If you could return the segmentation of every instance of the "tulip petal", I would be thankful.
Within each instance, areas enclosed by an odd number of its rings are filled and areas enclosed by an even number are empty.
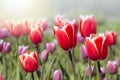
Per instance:
[[[101,54],[102,43],[103,39],[102,36],[98,36],[92,39],[94,40],[94,41],[98,50],[99,57]]]
[[[102,61],[103,60],[107,57],[108,53],[108,43],[106,37],[103,39],[102,47],[101,56]]]
[[[95,61],[96,60],[100,59],[99,58],[98,50],[97,49],[94,42],[93,43],[90,39],[86,39],[85,42],[85,44],[88,55],[89,58]]]
[[[58,43],[64,50],[68,50],[70,47],[70,42],[69,38],[67,34],[64,30],[59,29],[56,33],[56,38],[58,42]]]

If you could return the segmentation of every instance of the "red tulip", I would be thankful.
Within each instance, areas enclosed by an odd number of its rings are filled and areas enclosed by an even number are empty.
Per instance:
[[[97,35],[91,34],[90,37],[86,37],[85,44],[88,55],[88,56],[90,59],[95,61],[96,60],[103,60],[107,57],[108,51],[108,45],[107,40],[105,35]]]
[[[94,33],[95,35],[96,33],[96,21],[94,16],[93,15],[89,16],[84,16],[86,17],[80,16],[79,19],[80,32],[83,37],[88,37],[89,35]]]
[[[107,40],[109,45],[113,45],[116,44],[116,39],[117,37],[116,32],[112,31],[108,32],[106,32],[106,34]]]
[[[67,49],[74,48],[76,46],[77,42],[77,32],[76,32],[74,27],[70,24],[65,24],[64,26],[60,28],[61,27],[55,26],[53,28],[54,34],[56,38],[58,43],[64,50],[69,50]]]
[[[25,72],[33,72],[37,70],[38,68],[39,63],[38,60],[37,53],[35,52],[27,52],[19,56],[19,58],[21,65],[23,68]]]
[[[30,34],[30,38],[33,44],[35,44],[35,45],[41,42],[42,40],[42,30],[36,27],[34,28],[32,28]]]

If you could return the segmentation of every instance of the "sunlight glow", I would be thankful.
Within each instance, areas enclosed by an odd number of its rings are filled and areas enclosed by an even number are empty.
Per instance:
[[[26,11],[30,9],[31,7],[32,1],[34,0],[3,0],[4,5],[3,6],[4,10],[9,13],[17,13],[15,14],[20,13],[21,13]]]

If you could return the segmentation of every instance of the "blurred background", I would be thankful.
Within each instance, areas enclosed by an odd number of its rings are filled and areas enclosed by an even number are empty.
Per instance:
[[[0,0],[0,16],[5,17],[3,18],[15,20],[26,18],[24,19],[28,19],[31,18],[36,19],[42,17],[46,17],[51,18],[58,14],[64,14],[69,17],[78,17],[81,13],[82,15],[85,14],[93,14],[100,18],[102,17],[109,18],[107,17],[112,18],[119,18],[120,16],[120,0]]]
[[[5,19],[10,20],[16,21],[24,19],[37,19],[45,17],[51,20],[48,21],[52,21],[55,15],[59,14],[63,14],[67,16],[68,18],[72,19],[76,19],[78,20],[79,15],[88,15],[92,14],[96,17],[98,24],[103,24],[107,22],[108,22],[108,24],[104,26],[114,27],[115,30],[119,31],[118,27],[115,27],[120,25],[120,0],[0,0],[0,17]],[[112,29],[111,27],[110,29]]]

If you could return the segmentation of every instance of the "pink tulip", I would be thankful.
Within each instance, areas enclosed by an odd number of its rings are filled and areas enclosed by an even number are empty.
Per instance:
[[[40,60],[43,62],[46,62],[48,59],[49,51],[47,50],[43,50],[40,56]]]
[[[45,47],[49,52],[53,52],[55,49],[55,45],[56,47],[55,43],[47,43],[46,42]]]
[[[0,76],[0,80],[4,80],[1,74]]]
[[[84,42],[84,37],[81,36],[81,34],[77,33],[77,42],[82,43]]]
[[[9,36],[9,32],[7,28],[5,27],[1,28],[0,29],[0,39],[3,39],[8,37]]]
[[[21,55],[25,53],[29,50],[28,47],[29,46],[19,46],[18,49],[19,54]]]
[[[3,46],[3,40],[0,39],[0,52],[2,50]]]
[[[11,43],[9,42],[3,42],[2,53],[8,53],[10,51]]]
[[[112,74],[112,75],[117,73],[118,72],[118,68],[117,63],[116,61],[108,61],[107,65],[107,69],[110,74]]]
[[[94,68],[94,66],[91,66],[87,65],[87,67],[85,69],[85,76],[88,77],[90,76],[93,77],[95,73]],[[91,72],[90,73],[90,71],[91,71]]]
[[[82,56],[84,59],[88,59],[88,56],[85,45],[82,45],[81,48],[81,52]]]
[[[56,70],[53,75],[53,80],[63,80],[62,74],[61,70]]]

